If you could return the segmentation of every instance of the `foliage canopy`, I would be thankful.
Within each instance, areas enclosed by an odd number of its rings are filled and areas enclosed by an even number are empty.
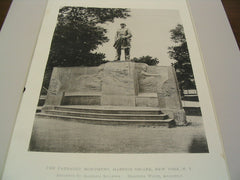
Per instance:
[[[140,63],[145,63],[151,66],[153,65],[157,65],[159,62],[160,61],[156,58],[150,57],[152,56],[146,55],[148,56],[143,56],[139,58],[134,57],[132,60],[133,62]]]
[[[170,30],[171,37],[172,41],[177,45],[167,48],[169,49],[168,53],[171,59],[173,59],[177,61],[173,64],[176,70],[177,78],[179,83],[180,89],[183,92],[184,89],[196,89],[193,72],[188,49],[186,38],[184,32],[183,26],[180,24],[178,24],[175,29]]]

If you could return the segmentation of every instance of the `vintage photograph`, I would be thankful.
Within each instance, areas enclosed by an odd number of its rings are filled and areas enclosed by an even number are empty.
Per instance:
[[[178,10],[162,9],[140,9],[63,6],[59,10],[44,75],[28,150],[42,152],[87,153],[209,153],[195,79],[183,24]]]

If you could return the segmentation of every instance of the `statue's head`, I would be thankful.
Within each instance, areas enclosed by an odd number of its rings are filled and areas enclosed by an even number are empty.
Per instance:
[[[121,28],[127,27],[126,26],[126,24],[124,23],[122,23],[120,24]]]

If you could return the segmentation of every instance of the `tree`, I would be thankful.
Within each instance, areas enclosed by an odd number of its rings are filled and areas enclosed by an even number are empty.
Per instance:
[[[106,62],[104,59],[106,54],[100,53],[92,52],[97,49],[99,45],[109,41],[108,37],[104,34],[108,31],[99,25],[109,22],[114,22],[114,18],[126,18],[130,16],[128,9],[116,8],[95,8],[73,7],[67,6],[60,9],[59,12],[57,22],[52,41],[44,78],[43,86],[48,87],[49,82],[51,74],[53,67],[86,66],[96,66]]]
[[[95,8],[73,7],[63,7],[59,12],[57,25],[54,34],[51,46],[49,57],[49,66],[82,66],[80,65],[95,66],[101,64],[103,59],[105,58],[105,55],[101,53],[93,53],[92,51],[96,49],[100,45],[101,45],[109,40],[105,35],[107,30],[98,25],[108,22],[113,22],[115,18],[127,18],[129,10],[125,9],[115,8]]]
[[[159,62],[160,61],[156,58],[153,58],[153,57],[146,55],[148,56],[143,56],[139,58],[134,57],[131,61],[138,63],[145,63],[151,66],[153,65],[157,65]]]
[[[182,96],[183,94],[183,90],[186,89],[196,89],[193,72],[188,49],[186,38],[184,32],[183,26],[180,24],[178,24],[175,29],[170,30],[171,37],[172,41],[177,45],[167,48],[169,49],[168,53],[169,53],[170,58],[176,60],[176,62],[172,64],[175,68],[177,77],[179,83],[179,87],[181,91]]]

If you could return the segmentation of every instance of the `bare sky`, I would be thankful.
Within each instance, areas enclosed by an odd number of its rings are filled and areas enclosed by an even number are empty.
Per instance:
[[[169,46],[174,45],[170,39],[170,30],[175,28],[177,24],[181,23],[180,17],[178,11],[176,10],[152,9],[131,9],[130,15],[132,16],[125,19],[116,19],[114,23],[108,23],[104,26],[108,31],[106,35],[109,37],[110,41],[99,47],[98,52],[102,52],[106,54],[106,60],[114,60],[115,54],[115,50],[113,46],[115,34],[118,28],[120,28],[120,23],[122,22],[126,23],[128,27],[132,33],[133,37],[132,38],[131,58],[135,57],[139,57],[149,55],[160,60],[160,65],[170,65],[172,61],[169,57],[167,53]],[[120,58],[123,59],[123,56]]]

